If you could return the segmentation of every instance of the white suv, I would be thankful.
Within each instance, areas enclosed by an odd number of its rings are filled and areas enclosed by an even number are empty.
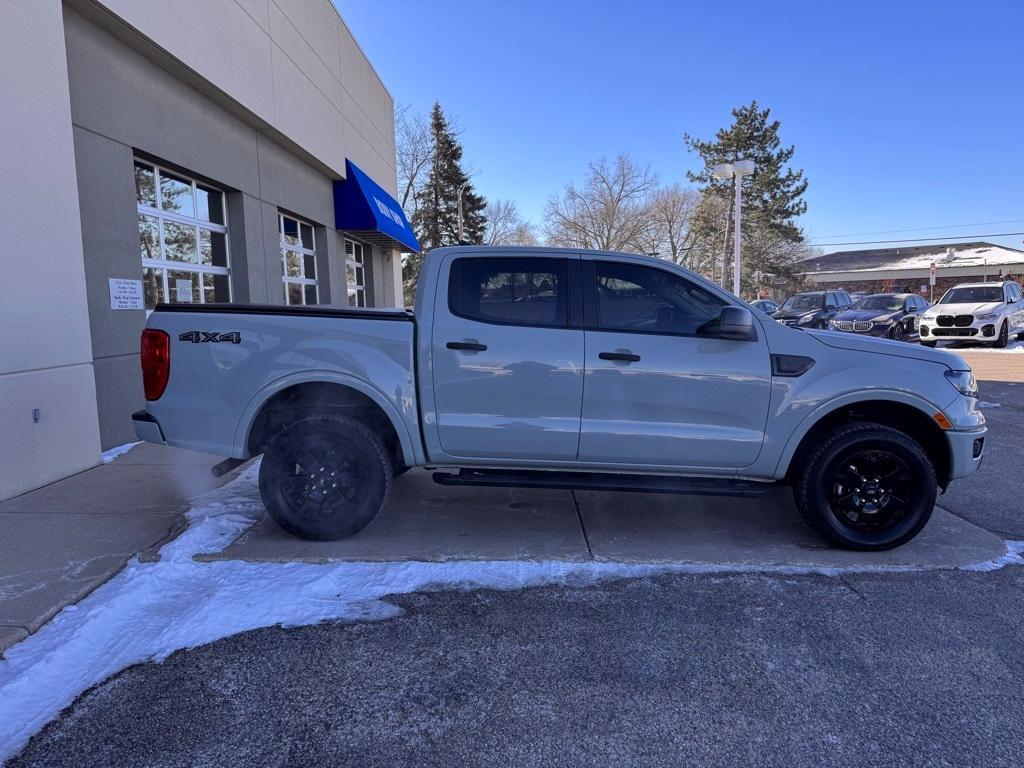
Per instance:
[[[940,301],[928,309],[920,318],[920,337],[922,345],[934,347],[939,340],[966,340],[990,342],[995,347],[1002,348],[1006,346],[1010,337],[1024,338],[1024,293],[1016,282],[1007,281],[996,283],[967,283],[956,286],[947,291]]]

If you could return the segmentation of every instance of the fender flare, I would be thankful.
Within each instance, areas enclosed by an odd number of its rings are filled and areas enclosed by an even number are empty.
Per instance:
[[[353,389],[366,396],[383,410],[395,430],[405,463],[411,467],[421,463],[406,424],[399,412],[381,391],[364,381],[350,375],[331,371],[309,370],[293,373],[275,380],[256,393],[243,408],[236,426],[233,443],[233,456],[240,458],[249,458],[248,441],[256,416],[269,400],[287,388],[300,384],[311,383],[335,384]]]
[[[791,461],[803,439],[819,421],[839,409],[856,403],[885,401],[903,404],[915,408],[930,419],[935,412],[943,410],[920,396],[898,390],[885,389],[852,391],[835,397],[819,405],[804,417],[790,435],[777,463],[774,475],[774,479],[783,479],[786,475]]]

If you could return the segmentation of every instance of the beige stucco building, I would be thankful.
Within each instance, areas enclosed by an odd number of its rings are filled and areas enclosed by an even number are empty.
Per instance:
[[[7,0],[0,5],[0,170],[4,236],[0,261],[0,500],[98,464],[101,451],[133,439],[129,414],[144,405],[138,365],[138,339],[149,309],[159,302],[218,302],[398,305],[402,302],[399,249],[410,250],[399,223],[379,227],[348,210],[357,176],[391,207],[396,189],[393,100],[330,0]]]

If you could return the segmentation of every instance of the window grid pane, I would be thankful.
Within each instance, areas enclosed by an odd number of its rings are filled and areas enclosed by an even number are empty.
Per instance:
[[[346,238],[345,243],[347,288],[348,302],[350,306],[366,307],[366,299],[364,269],[364,262],[365,246],[361,243]]]
[[[319,300],[317,277],[315,243],[315,231],[312,225],[294,217],[279,213],[279,228],[284,302],[288,305],[317,304]]]
[[[145,307],[152,310],[158,302],[179,303],[229,302],[231,298],[226,212],[223,192],[181,174],[168,171],[156,164],[136,159],[134,167],[139,224],[140,255],[143,271]]]

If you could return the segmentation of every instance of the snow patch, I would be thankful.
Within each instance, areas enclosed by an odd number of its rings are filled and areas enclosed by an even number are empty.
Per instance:
[[[264,514],[256,481],[259,464],[254,464],[229,484],[203,495],[188,514],[189,526],[182,535],[162,548],[159,563],[130,562],[124,570],[75,606],[69,606],[36,633],[9,649],[0,664],[0,763],[21,749],[29,738],[84,691],[133,664],[163,660],[176,651],[206,644],[247,630],[276,625],[290,627],[332,620],[371,620],[394,617],[402,611],[384,600],[386,596],[421,591],[488,589],[511,590],[543,585],[584,585],[610,579],[633,578],[672,573],[697,574],[733,573],[836,576],[857,572],[913,572],[916,567],[840,568],[726,564],[642,564],[552,561],[349,562],[330,564],[301,563],[195,562],[194,555],[221,551]],[[984,572],[1024,562],[1024,542],[1008,542],[1006,555],[965,569]]]
[[[978,407],[991,409],[992,408],[998,408],[1002,405],[998,403],[993,403],[979,400],[977,403]]]
[[[997,570],[1010,565],[1024,565],[1024,541],[1007,540],[1005,543],[1008,551],[1002,556],[989,561],[963,566],[960,570],[979,572],[985,572]]]
[[[104,464],[108,464],[112,462],[118,457],[126,453],[131,449],[143,441],[136,441],[116,446],[102,453],[101,457]]]

